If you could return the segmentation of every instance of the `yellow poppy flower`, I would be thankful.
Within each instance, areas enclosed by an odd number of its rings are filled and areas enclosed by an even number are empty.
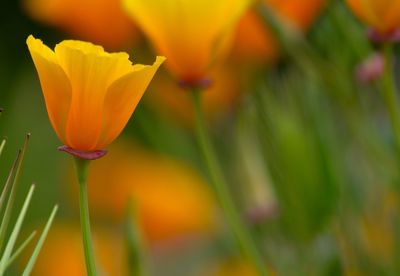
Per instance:
[[[156,49],[168,58],[167,67],[178,80],[184,83],[195,85],[200,83],[206,79],[209,67],[213,64],[221,60],[227,53],[230,47],[235,24],[252,0],[167,0],[123,0],[124,5],[128,13],[142,29],[149,38]]]
[[[53,51],[43,44],[41,40],[29,36],[27,40],[28,47],[38,72],[50,120],[54,129],[62,143],[72,149],[87,152],[104,149],[120,134],[136,107],[144,92],[155,73],[165,58],[158,56],[153,65],[130,64],[128,53],[106,53],[102,47],[86,42],[67,40],[58,44]]]
[[[381,34],[386,34],[391,32],[400,27],[400,1],[396,0],[346,0],[349,6],[358,17],[368,25]]]

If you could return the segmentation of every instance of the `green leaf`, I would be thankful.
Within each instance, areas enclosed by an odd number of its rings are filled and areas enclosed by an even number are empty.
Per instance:
[[[28,208],[30,202],[36,185],[32,185],[25,200],[16,222],[13,230],[9,238],[2,257],[0,261],[0,275],[4,275],[3,274],[6,268],[6,265],[10,257],[21,228],[24,218]]]
[[[26,276],[30,275],[31,272],[36,261],[43,244],[46,238],[50,228],[58,209],[58,205],[55,205],[52,211],[43,231],[35,248],[22,275]]]

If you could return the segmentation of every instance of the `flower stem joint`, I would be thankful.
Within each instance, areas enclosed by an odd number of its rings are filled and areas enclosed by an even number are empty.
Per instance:
[[[61,151],[68,153],[76,157],[86,160],[93,160],[98,159],[102,157],[107,154],[107,150],[100,150],[88,151],[76,150],[69,147],[65,145],[58,147],[58,150]]]
[[[380,32],[375,29],[371,28],[367,28],[367,36],[370,41],[377,44],[390,43],[396,43],[400,42],[400,29],[395,29],[392,31],[384,33]]]
[[[211,79],[207,78],[203,78],[199,79],[190,79],[180,80],[178,83],[179,86],[184,89],[189,90],[200,89],[202,90],[207,89],[211,86],[213,82]]]

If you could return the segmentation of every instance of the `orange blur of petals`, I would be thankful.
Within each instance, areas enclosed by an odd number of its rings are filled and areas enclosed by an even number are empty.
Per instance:
[[[122,219],[125,206],[130,196],[137,208],[138,215],[145,237],[151,242],[172,240],[181,237],[211,233],[214,229],[215,211],[215,206],[212,194],[204,180],[190,167],[183,163],[172,160],[136,146],[125,143],[116,143],[107,155],[92,164],[88,180],[89,196],[89,203],[93,216],[119,221]],[[71,188],[77,185],[67,185]]]
[[[322,9],[326,5],[326,0],[269,0],[264,0],[265,4],[273,10],[279,16],[289,24],[291,24],[295,27],[299,28],[300,30],[304,30],[308,29]]]
[[[261,58],[264,61],[273,61],[279,56],[279,46],[273,33],[265,24],[254,11],[249,10],[242,18],[237,26],[235,40],[234,54],[245,59],[257,60]],[[311,25],[319,14],[326,3],[326,0],[264,0],[264,3],[278,15],[286,23],[302,31],[306,31]]]
[[[231,45],[234,28],[241,15],[253,0],[167,0],[123,0],[125,8],[128,13],[149,38],[156,50],[168,57],[167,66],[177,80],[189,83],[196,83],[208,77],[207,74],[209,67],[220,61],[225,56],[226,56]]]
[[[389,33],[395,29],[400,27],[400,0],[347,0],[347,4],[360,19],[370,27],[383,34]]]
[[[24,5],[28,13],[35,19],[46,24],[56,27],[75,37],[102,45],[108,49],[119,49],[124,48],[136,40],[138,36],[138,32],[134,25],[121,8],[120,0],[24,0]]]
[[[67,223],[59,223],[52,226],[40,253],[31,275],[34,276],[85,276],[86,272],[79,224]],[[121,239],[107,232],[94,231],[93,237],[96,259],[98,263],[99,270],[105,275],[127,275],[125,261],[124,250]]]
[[[28,47],[38,72],[50,120],[54,129],[62,143],[76,150],[89,151],[105,149],[121,132],[129,119],[158,68],[166,58],[158,56],[153,65],[132,64],[127,53],[107,53],[100,47],[87,42],[68,40],[59,43],[53,51],[39,40],[30,35],[27,40]]]

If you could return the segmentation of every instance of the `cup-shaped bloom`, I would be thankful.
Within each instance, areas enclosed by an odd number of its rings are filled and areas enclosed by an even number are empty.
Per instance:
[[[209,67],[222,59],[227,53],[231,44],[235,25],[252,0],[158,0],[123,0],[125,8],[138,25],[146,34],[158,52],[167,57],[167,66],[171,73],[181,82],[191,84],[201,83],[206,78]]]
[[[379,33],[384,35],[392,32],[396,29],[400,27],[400,0],[346,0],[349,6],[357,16],[369,26]]]
[[[71,149],[87,152],[104,149],[117,137],[123,129],[137,105],[158,68],[164,60],[164,57],[158,57],[153,65],[132,64],[127,53],[106,53],[102,47],[85,42],[69,40],[64,41],[58,44],[53,51],[39,40],[30,35],[27,40],[28,47],[38,72],[47,110],[52,125],[60,140]]]

